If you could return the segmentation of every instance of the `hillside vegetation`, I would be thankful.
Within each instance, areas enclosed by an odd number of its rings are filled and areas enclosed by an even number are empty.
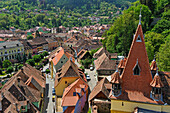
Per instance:
[[[170,71],[170,8],[169,10],[170,1],[165,0],[159,1],[154,1],[144,0],[145,2],[142,1],[142,5],[139,1],[133,3],[133,5],[128,9],[123,11],[123,13],[120,17],[115,20],[111,28],[102,35],[106,38],[103,41],[104,46],[106,46],[109,52],[116,52],[120,54],[121,55],[127,56],[133,39],[133,36],[136,30],[137,26],[139,22],[139,16],[141,6],[142,8],[142,13],[141,11],[142,17],[142,24],[143,32],[145,36],[145,42],[149,60],[151,62],[153,59],[155,54],[158,64],[160,68],[160,70],[169,71]],[[151,2],[152,6],[148,4],[143,5],[145,4],[143,3],[148,3],[148,1]]]

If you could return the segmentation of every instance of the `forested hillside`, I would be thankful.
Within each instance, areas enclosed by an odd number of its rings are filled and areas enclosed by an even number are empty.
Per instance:
[[[53,27],[57,27],[61,25],[65,26],[66,27],[81,26],[92,25],[97,23],[104,24],[112,24],[114,21],[122,11],[123,10],[127,8],[131,5],[130,1],[136,1],[134,0],[0,0],[0,29],[9,29],[10,27],[14,27],[18,29],[18,28],[24,30],[32,28],[36,26],[42,26],[51,28]],[[89,18],[94,17],[94,16],[101,19],[97,22],[94,22]],[[118,10],[118,14],[116,13]]]
[[[123,15],[122,15],[114,21],[113,26],[107,31],[102,36],[106,38],[103,41],[104,46],[106,46],[109,52],[116,52],[120,54],[120,55],[124,55],[127,56],[133,39],[133,36],[136,30],[137,26],[139,22],[139,16],[141,6],[142,8],[142,26],[143,32],[145,36],[145,42],[149,60],[151,62],[153,59],[155,54],[159,66],[161,70],[168,71],[170,71],[170,6],[170,1],[166,0],[157,1],[157,2],[153,0],[141,0],[142,4],[138,1],[134,3],[133,4],[129,9],[123,11]],[[152,2],[153,5],[147,4],[151,2]]]

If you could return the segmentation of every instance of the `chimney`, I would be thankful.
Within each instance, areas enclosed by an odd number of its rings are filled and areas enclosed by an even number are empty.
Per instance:
[[[20,87],[20,82],[21,78],[20,75],[17,79],[18,83],[18,87]]]

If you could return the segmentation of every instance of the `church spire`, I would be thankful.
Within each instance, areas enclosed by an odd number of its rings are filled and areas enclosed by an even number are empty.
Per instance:
[[[142,17],[141,13],[142,7],[140,9],[139,21],[139,25],[141,25],[141,17]]]

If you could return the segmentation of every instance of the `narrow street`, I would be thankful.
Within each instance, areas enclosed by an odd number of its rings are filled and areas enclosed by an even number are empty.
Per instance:
[[[91,80],[88,81],[88,84],[89,86],[91,92],[96,85],[97,81],[97,76],[96,69],[95,69],[92,71],[89,70],[91,69],[85,69],[85,73],[88,73],[89,77],[90,75]],[[79,68],[80,66],[82,65],[78,63],[77,60],[76,58],[75,63]]]
[[[43,113],[54,113],[54,108],[55,104],[56,103],[52,102],[52,87],[54,87],[54,81],[55,80],[51,79],[51,75],[50,74],[46,74],[46,86],[45,99],[44,104]],[[44,65],[43,71],[45,71],[49,66],[49,65],[48,63],[45,67]]]

